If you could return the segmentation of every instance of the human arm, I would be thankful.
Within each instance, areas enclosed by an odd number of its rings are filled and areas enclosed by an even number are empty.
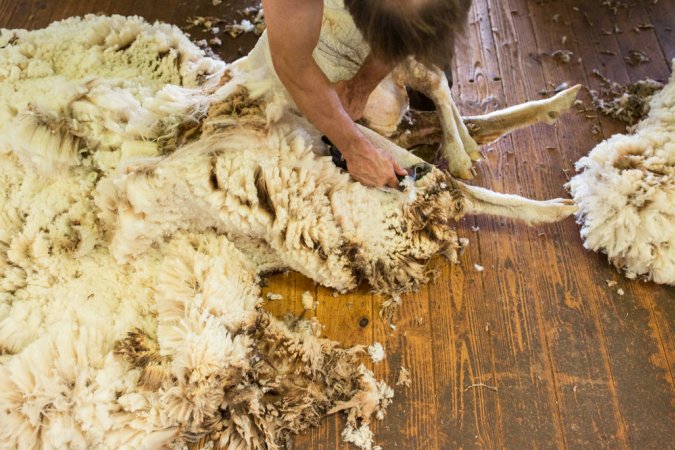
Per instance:
[[[333,85],[317,64],[312,55],[319,38],[323,13],[323,0],[263,0],[270,48],[275,71],[299,108],[308,119],[339,148],[347,162],[348,169],[353,178],[368,186],[383,186],[398,187],[396,174],[405,175],[405,170],[384,151],[372,145],[358,129],[343,105]]]
[[[358,120],[362,118],[369,96],[380,83],[394,68],[394,64],[389,64],[379,59],[373,55],[369,54],[358,71],[352,79],[340,81],[336,83],[335,87],[339,97],[347,112],[353,120]]]

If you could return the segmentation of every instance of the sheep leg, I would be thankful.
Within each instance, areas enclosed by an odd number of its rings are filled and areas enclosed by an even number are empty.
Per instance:
[[[559,198],[543,201],[534,200],[510,194],[502,194],[483,188],[456,182],[465,199],[464,208],[465,214],[481,214],[507,217],[521,220],[529,224],[546,223],[559,221],[573,214],[578,210],[578,206],[570,199]]]
[[[581,86],[577,85],[559,93],[553,97],[542,100],[528,102],[480,116],[469,116],[462,119],[473,139],[480,145],[485,145],[493,142],[511,131],[539,122],[553,123],[559,116],[571,107]],[[411,115],[412,125],[402,124],[392,136],[393,140],[399,145],[406,148],[421,144],[439,144],[442,139],[442,132],[440,120],[436,112],[418,111],[411,110],[409,114]]]
[[[489,144],[503,135],[512,131],[535,123],[542,122],[550,124],[554,123],[560,115],[571,107],[576,99],[582,85],[578,85],[560,92],[551,98],[528,102],[480,116],[465,117],[463,120],[475,141],[481,145]]]
[[[436,111],[427,111],[409,110],[407,120],[401,121],[396,131],[388,138],[401,147],[408,149],[424,144],[429,145],[436,144],[440,144],[442,137],[442,132]]]
[[[400,66],[401,71],[399,75],[403,77],[405,84],[429,97],[435,104],[439,115],[442,132],[442,152],[448,162],[450,173],[454,176],[465,179],[471,179],[474,175],[472,158],[478,159],[480,155],[477,144],[471,137],[468,130],[464,124],[452,99],[445,74],[437,68],[431,69],[412,59],[408,59],[405,63]]]

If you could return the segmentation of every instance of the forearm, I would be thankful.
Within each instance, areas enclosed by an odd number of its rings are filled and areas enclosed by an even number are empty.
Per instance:
[[[348,159],[352,149],[358,146],[360,141],[365,139],[345,110],[333,86],[315,62],[311,61],[303,65],[301,69],[296,67],[292,74],[282,68],[277,68],[277,74],[295,102],[306,118],[334,143]]]
[[[395,65],[383,61],[369,54],[364,61],[358,71],[349,82],[351,88],[356,91],[352,94],[367,99],[373,91],[380,83],[393,69]]]

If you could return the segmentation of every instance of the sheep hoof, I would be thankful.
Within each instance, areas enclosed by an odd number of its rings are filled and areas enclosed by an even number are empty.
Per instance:
[[[550,105],[546,113],[546,117],[544,117],[544,121],[550,124],[554,123],[562,113],[570,109],[577,98],[578,93],[582,86],[578,83],[577,85],[562,91],[550,98]]]
[[[579,206],[572,199],[560,198],[549,200],[544,202],[552,208],[548,211],[551,212],[552,219],[557,220],[561,220],[578,212]]]
[[[471,160],[475,161],[481,157],[479,145],[477,143],[473,138],[469,137],[470,138],[462,139],[462,146],[465,152],[471,159]]]
[[[479,150],[475,150],[468,153],[468,154],[471,160],[475,162],[480,160],[483,159],[482,155]]]
[[[576,203],[571,199],[555,199],[558,200],[558,203],[566,205],[576,205]]]

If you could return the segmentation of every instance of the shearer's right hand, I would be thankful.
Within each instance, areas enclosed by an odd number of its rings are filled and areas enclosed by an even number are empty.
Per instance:
[[[383,187],[385,186],[396,189],[400,185],[396,175],[406,176],[408,172],[399,164],[385,151],[371,144],[366,138],[358,141],[357,145],[352,145],[348,151],[343,152],[343,156],[347,162],[347,167],[350,174],[355,180],[369,187]]]

